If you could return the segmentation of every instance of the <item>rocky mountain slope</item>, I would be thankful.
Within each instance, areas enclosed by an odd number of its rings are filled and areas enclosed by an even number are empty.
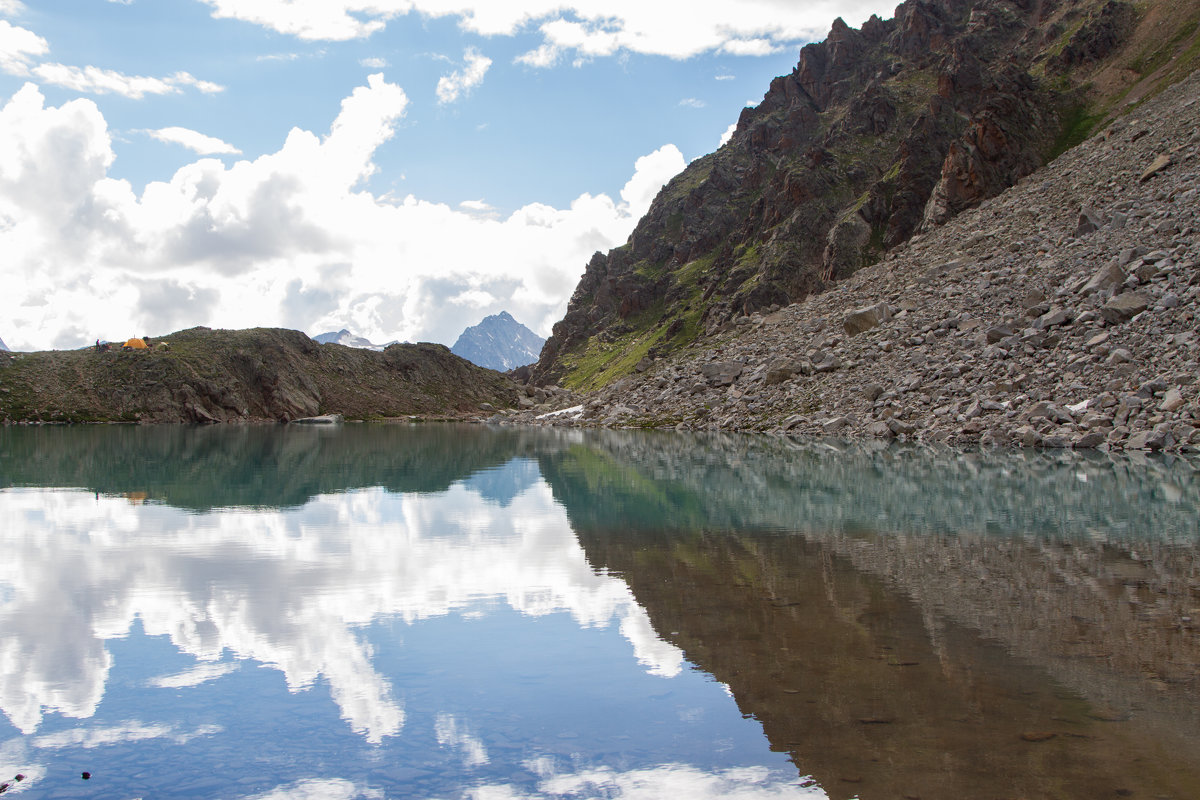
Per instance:
[[[321,414],[339,413],[354,420],[410,416],[437,417],[469,416],[484,408],[516,405],[516,387],[504,377],[454,356],[441,344],[397,344],[378,352],[329,344],[319,345],[301,332],[280,329],[218,330],[195,328],[152,340],[150,350],[81,350],[0,355],[0,420],[62,422],[201,422],[275,420],[284,421]]]
[[[734,429],[996,444],[1200,450],[1200,84],[1198,72],[1132,110],[1011,189],[890,250],[884,260],[838,283],[834,289],[782,308],[744,314],[670,358],[643,358],[632,375],[591,396],[578,411],[556,415],[545,422]]]
[[[644,359],[674,352],[746,315],[782,307],[828,289],[920,234],[930,232],[1027,176],[1133,103],[1177,80],[1200,63],[1200,9],[1192,2],[1157,0],[1135,4],[1115,0],[907,0],[888,22],[873,18],[856,31],[837,19],[825,41],[805,46],[793,73],[776,79],[758,106],[744,110],[732,139],[717,152],[697,160],[666,186],[624,246],[592,259],[532,374],[535,383],[559,382],[574,389],[596,389],[628,374]]]
[[[506,310],[497,314],[486,317],[479,324],[466,328],[451,348],[453,353],[478,365],[503,372],[535,363],[546,340],[516,320]]]

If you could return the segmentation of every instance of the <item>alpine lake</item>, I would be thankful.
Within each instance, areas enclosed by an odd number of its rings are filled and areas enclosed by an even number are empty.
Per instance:
[[[979,451],[750,436],[421,424],[349,424],[341,426],[11,427],[0,429],[0,773],[6,793],[34,798],[429,798],[483,800],[885,798],[1200,798],[1200,461],[1190,458],[1053,451]]]

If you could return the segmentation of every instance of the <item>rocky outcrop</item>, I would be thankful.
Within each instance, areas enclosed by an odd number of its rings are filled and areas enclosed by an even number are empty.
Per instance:
[[[504,372],[535,363],[546,340],[516,320],[506,310],[497,314],[486,317],[477,325],[466,328],[450,349],[453,353],[477,365]]]
[[[725,328],[740,315],[772,311],[835,285],[920,233],[930,231],[1028,176],[1089,125],[1078,89],[1097,66],[1115,55],[1137,20],[1132,7],[1118,0],[907,0],[889,21],[873,17],[856,31],[837,19],[824,42],[805,45],[793,73],[775,79],[760,104],[743,111],[732,139],[717,152],[696,160],[663,189],[624,247],[592,257],[567,309],[532,372],[533,381],[594,389],[625,375],[643,355],[663,355]]]
[[[440,344],[395,344],[380,352],[318,343],[298,331],[267,329],[232,331],[195,328],[152,340],[150,349],[131,351],[93,349],[15,354],[0,360],[0,420],[6,422],[215,422],[263,420],[286,421],[337,413],[353,420],[410,416],[472,416],[484,403],[493,409],[516,406],[518,388],[502,376],[460,359]]]
[[[1200,104],[1200,73],[1196,73],[1008,190],[893,250],[877,265],[861,270],[833,290],[767,313],[742,314],[730,327],[589,396],[577,414],[546,418],[554,424],[590,424],[748,430],[994,445],[1200,451],[1200,238],[1200,133],[1194,124]],[[714,366],[739,363],[740,373],[718,386],[707,378]]]

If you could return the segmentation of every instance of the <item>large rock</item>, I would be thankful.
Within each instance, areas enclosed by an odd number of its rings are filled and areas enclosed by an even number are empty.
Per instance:
[[[880,303],[869,307],[856,309],[845,315],[843,322],[845,332],[849,335],[853,336],[871,329],[891,320],[892,316],[889,306],[885,303]]]
[[[1125,273],[1115,261],[1111,261],[1094,273],[1088,281],[1081,287],[1080,292],[1086,295],[1098,291],[1121,285],[1126,279]]]
[[[1100,310],[1103,317],[1110,324],[1124,322],[1149,308],[1150,300],[1146,295],[1136,292],[1126,292],[1110,299]]]
[[[718,387],[731,385],[743,372],[744,366],[741,362],[733,361],[721,361],[708,363],[701,366],[701,372],[707,380],[710,385]]]

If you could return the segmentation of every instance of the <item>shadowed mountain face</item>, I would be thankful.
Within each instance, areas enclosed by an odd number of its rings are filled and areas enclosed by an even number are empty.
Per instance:
[[[505,311],[482,319],[480,323],[465,330],[451,348],[451,352],[477,365],[503,372],[536,362],[545,340],[516,320]]]
[[[1135,61],[1120,49],[1139,34],[1141,22],[1171,6],[1169,0],[1146,4],[1147,18],[1121,0],[907,0],[887,22],[873,16],[857,31],[838,18],[824,41],[804,46],[793,73],[774,79],[760,103],[743,111],[731,140],[714,153],[696,160],[663,189],[624,246],[594,255],[534,369],[534,381],[592,388],[626,375],[645,357],[667,354],[704,334],[719,331],[737,316],[795,301],[824,290],[903,242],[1000,193],[1079,140],[1114,107],[1115,96],[1143,77],[1153,83],[1152,69],[1121,67],[1123,84],[1092,80],[1100,70]],[[1194,45],[1184,53],[1195,31],[1195,10],[1185,7],[1154,22],[1161,46],[1180,47],[1176,80],[1197,62]]]

